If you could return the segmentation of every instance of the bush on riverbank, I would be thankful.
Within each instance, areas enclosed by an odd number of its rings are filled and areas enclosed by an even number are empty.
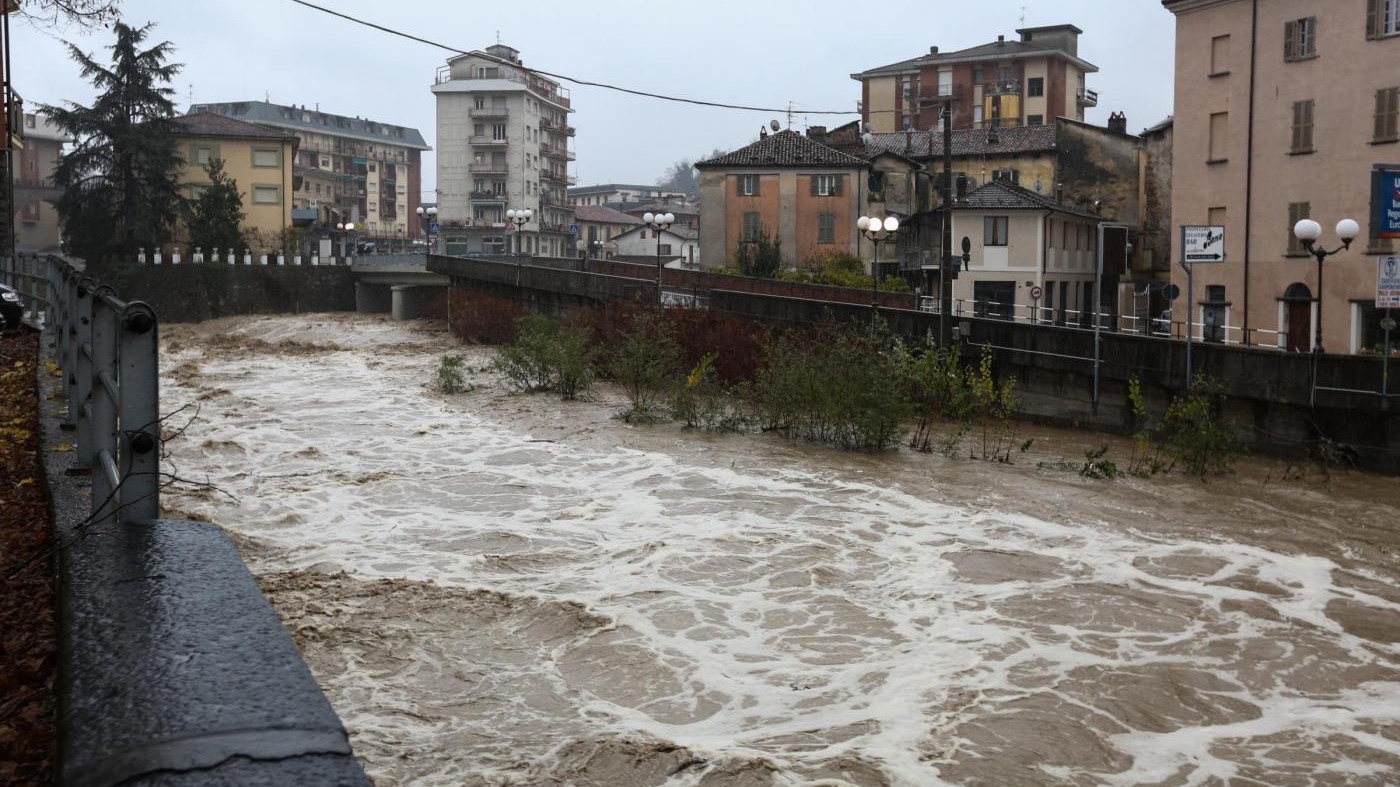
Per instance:
[[[522,392],[555,391],[565,400],[574,400],[585,394],[591,386],[595,375],[593,352],[585,334],[577,328],[561,326],[558,321],[543,315],[528,315],[517,319],[515,343],[499,347],[492,368],[504,377],[508,385]]]

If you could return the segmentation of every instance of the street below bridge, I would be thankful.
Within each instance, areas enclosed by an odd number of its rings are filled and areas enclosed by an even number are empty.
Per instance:
[[[1084,452],[1104,444],[1123,462],[1130,444],[1107,436],[1023,427],[1032,447],[1005,465],[898,450],[876,455],[842,453],[761,434],[708,436],[669,425],[633,427],[614,419],[622,397],[604,386],[590,402],[509,393],[489,368],[491,348],[461,346],[433,324],[343,314],[253,317],[163,327],[162,410],[198,405],[195,421],[167,442],[177,474],[216,486],[167,493],[168,513],[216,521],[230,532],[350,732],[357,753],[377,785],[666,785],[676,787],[1166,784],[1383,785],[1400,769],[1400,480],[1257,460],[1242,461],[1238,475],[1199,481],[1176,475],[1103,481],[1079,477]],[[470,391],[445,397],[431,383],[445,353],[464,353]]]

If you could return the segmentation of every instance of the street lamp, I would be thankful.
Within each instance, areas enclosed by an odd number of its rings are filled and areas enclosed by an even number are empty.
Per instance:
[[[431,226],[436,220],[438,212],[438,208],[434,206],[428,207],[418,206],[415,211],[420,218],[421,227],[425,236],[425,241],[429,246],[428,250],[430,254],[433,251],[431,241],[432,237]]]
[[[341,232],[341,258],[347,258],[347,240],[354,230],[355,226],[353,222],[346,222],[335,225]]]
[[[872,308],[874,312],[878,312],[879,251],[879,244],[892,239],[899,226],[898,218],[891,216],[886,217],[882,220],[877,217],[860,216],[857,221],[856,226],[862,236],[874,243],[874,260],[872,264]]]
[[[517,256],[522,253],[523,246],[521,234],[524,225],[530,221],[533,215],[532,209],[527,208],[523,209],[510,209],[506,211],[506,221],[515,227],[516,251]]]
[[[661,257],[661,232],[669,228],[675,221],[674,213],[655,213],[647,212],[642,217],[643,223],[655,231],[656,239],[657,274],[657,304],[662,305],[662,271],[663,267]]]
[[[1308,253],[1316,258],[1318,272],[1318,287],[1314,353],[1323,354],[1322,335],[1322,309],[1323,299],[1322,264],[1326,257],[1347,249],[1360,232],[1359,223],[1349,218],[1345,218],[1337,223],[1335,230],[1343,245],[1329,251],[1315,244],[1322,234],[1321,224],[1311,219],[1301,219],[1294,225],[1293,232]]]

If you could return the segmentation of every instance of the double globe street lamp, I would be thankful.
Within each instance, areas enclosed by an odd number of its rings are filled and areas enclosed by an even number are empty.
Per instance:
[[[532,219],[533,215],[532,209],[526,208],[522,209],[510,209],[506,211],[506,221],[514,227],[515,243],[517,256],[523,252],[523,240],[520,235],[524,225]]]
[[[643,223],[654,231],[656,238],[657,280],[657,304],[662,305],[662,274],[663,266],[661,256],[661,232],[668,229],[675,221],[674,213],[657,213],[647,212],[642,217]]]
[[[435,206],[426,207],[418,206],[415,212],[420,217],[421,227],[425,236],[425,240],[428,244],[428,250],[430,254],[433,251],[431,241],[433,237],[431,226],[436,220],[438,213],[438,208]]]
[[[1324,353],[1322,341],[1322,315],[1323,293],[1322,265],[1325,258],[1349,248],[1352,242],[1360,232],[1359,223],[1349,218],[1344,218],[1336,224],[1335,231],[1343,245],[1329,251],[1316,244],[1322,233],[1322,226],[1312,219],[1300,219],[1293,227],[1294,234],[1306,251],[1316,259],[1318,274],[1317,310],[1314,343],[1314,353],[1319,354]]]
[[[878,313],[878,284],[880,275],[879,260],[879,247],[880,243],[891,240],[899,227],[899,220],[893,216],[888,216],[884,218],[861,216],[856,223],[857,228],[862,236],[874,243],[874,260],[872,264],[872,309]]]
[[[352,222],[345,222],[336,224],[337,229],[341,231],[341,258],[347,258],[347,242],[355,229],[355,224]]]

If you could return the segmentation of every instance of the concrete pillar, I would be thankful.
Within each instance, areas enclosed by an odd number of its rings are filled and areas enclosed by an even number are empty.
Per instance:
[[[390,288],[391,292],[391,315],[393,320],[398,321],[417,319],[423,315],[425,309],[435,296],[445,291],[447,287],[426,285],[395,285]]]
[[[181,260],[180,252],[178,247],[173,247],[172,253],[171,264],[176,265],[180,264]]]
[[[144,247],[138,249],[138,255],[137,260],[139,264],[145,264],[147,260],[146,257],[146,253]]]
[[[252,265],[253,261],[250,249],[245,248],[244,259],[244,265]]]
[[[158,248],[153,251],[153,264],[158,265],[162,263],[162,251]]]

